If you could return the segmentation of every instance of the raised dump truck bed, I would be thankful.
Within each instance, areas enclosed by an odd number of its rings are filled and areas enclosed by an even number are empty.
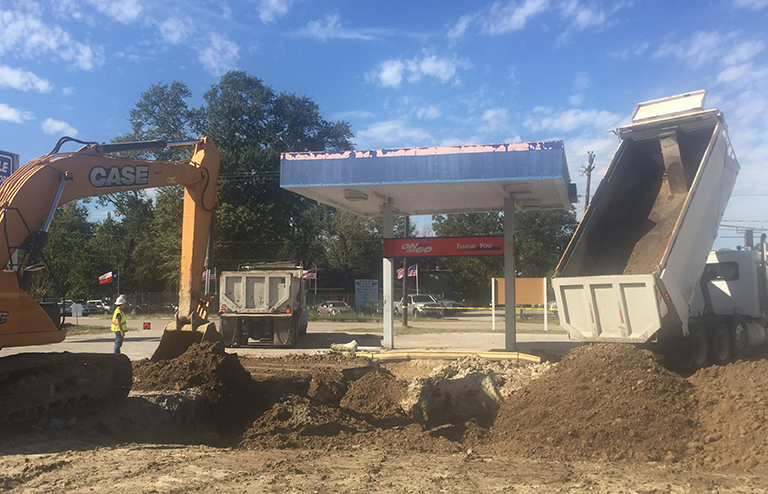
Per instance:
[[[633,124],[618,129],[620,144],[607,171],[559,264],[552,281],[562,324],[573,339],[585,341],[645,343],[654,340],[688,336],[688,311],[740,168],[730,144],[724,117],[718,110],[703,110],[705,91],[701,91],[639,104],[633,116]]]

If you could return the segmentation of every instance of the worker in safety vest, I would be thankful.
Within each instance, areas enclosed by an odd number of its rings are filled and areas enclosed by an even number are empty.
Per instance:
[[[112,317],[111,330],[115,335],[114,354],[121,354],[120,350],[123,343],[124,337],[127,330],[127,323],[125,314],[122,309],[124,308],[127,302],[126,298],[122,295],[119,295],[116,301],[116,307]]]

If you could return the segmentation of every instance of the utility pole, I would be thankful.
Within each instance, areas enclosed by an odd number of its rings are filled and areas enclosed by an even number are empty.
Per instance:
[[[588,151],[588,164],[580,169],[580,174],[586,175],[587,179],[586,186],[585,201],[584,210],[586,211],[589,205],[590,201],[590,196],[591,174],[595,167],[594,162],[594,154],[592,151]]]

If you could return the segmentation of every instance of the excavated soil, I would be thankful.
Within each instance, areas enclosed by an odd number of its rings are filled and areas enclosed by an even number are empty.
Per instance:
[[[519,390],[504,403],[491,429],[492,451],[520,453],[527,456],[540,455],[562,459],[581,457],[618,460],[635,459],[643,461],[676,460],[683,456],[697,429],[695,391],[692,385],[676,374],[658,365],[650,352],[637,349],[628,345],[596,345],[580,347],[572,351],[552,370],[526,387]]]
[[[714,466],[720,468],[733,466],[748,469],[768,465],[768,360],[757,360],[756,361],[740,362],[721,367],[711,367],[700,370],[688,379],[695,387],[700,405],[698,419],[701,426],[701,431],[698,437],[687,446],[691,461],[699,465]]]
[[[111,466],[91,474],[70,464],[110,462],[114,451],[131,467],[118,477],[124,485],[113,492],[155,491],[159,492],[252,490],[258,492],[309,491],[325,492],[464,491],[532,492],[544,484],[553,492],[648,492],[759,491],[768,479],[760,473],[768,463],[768,361],[758,359],[705,369],[686,379],[658,365],[649,352],[625,345],[594,345],[577,348],[556,364],[535,364],[467,358],[457,361],[412,361],[378,364],[367,359],[336,354],[239,359],[206,342],[167,362],[135,362],[135,386],[130,398],[106,407],[51,417],[26,430],[6,431],[0,443],[0,486],[21,491],[29,487],[45,490],[87,490],[118,474]],[[149,446],[125,446],[121,443],[144,443]]]

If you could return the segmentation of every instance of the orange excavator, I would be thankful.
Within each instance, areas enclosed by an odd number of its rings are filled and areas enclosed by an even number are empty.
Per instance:
[[[184,199],[179,306],[175,321],[166,328],[153,359],[169,359],[181,355],[192,343],[219,338],[214,324],[207,321],[210,300],[200,290],[213,213],[218,204],[216,189],[221,155],[210,138],[171,142],[160,140],[146,142],[102,144],[82,141],[67,137],[61,139],[52,152],[23,166],[0,185],[0,266],[8,268],[0,271],[0,348],[50,344],[64,341],[66,333],[57,303],[39,305],[27,292],[34,272],[44,268],[42,251],[57,206],[82,198],[177,184],[185,187]],[[23,353],[0,358],[0,418],[25,417],[41,408],[83,399],[127,396],[132,383],[131,363],[126,356],[111,354],[65,353]],[[164,148],[194,144],[195,150],[191,160],[182,162],[151,161],[114,157],[113,153]],[[75,152],[60,152],[61,145],[72,140],[84,146]]]

